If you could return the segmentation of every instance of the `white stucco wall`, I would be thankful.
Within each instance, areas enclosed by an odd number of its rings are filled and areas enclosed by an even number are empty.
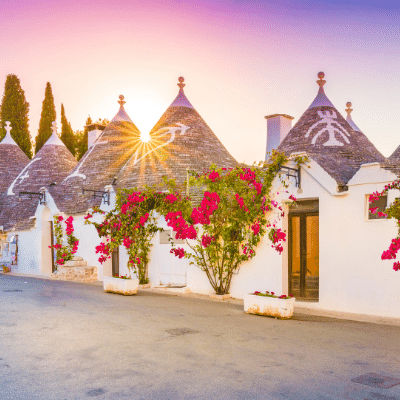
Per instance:
[[[392,239],[398,235],[395,220],[368,220],[366,210],[367,206],[366,195],[383,189],[384,184],[366,184],[364,185],[350,186],[347,196],[339,198],[327,196],[320,198],[320,297],[319,306],[325,309],[385,316],[400,317],[400,298],[399,294],[400,280],[400,274],[392,269],[393,261],[381,261],[381,253],[388,248]]]

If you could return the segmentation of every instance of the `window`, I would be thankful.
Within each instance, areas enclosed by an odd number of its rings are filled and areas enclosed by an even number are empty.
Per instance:
[[[384,213],[384,212],[387,207],[387,195],[385,195],[378,198],[380,199],[370,204],[368,200],[369,196],[367,196],[368,220],[376,219],[383,219],[386,217],[378,214],[380,213]],[[370,209],[376,208],[377,207],[376,211],[375,213],[371,213]]]

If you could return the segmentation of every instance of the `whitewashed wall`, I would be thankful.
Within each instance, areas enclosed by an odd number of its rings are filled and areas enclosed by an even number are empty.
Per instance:
[[[392,220],[368,220],[366,196],[376,191],[381,191],[386,183],[390,182],[396,177],[375,165],[363,166],[349,183],[349,188],[347,192],[338,193],[336,183],[316,162],[309,162],[310,168],[302,167],[302,176],[301,191],[293,185],[288,188],[289,193],[284,194],[278,178],[274,183],[275,190],[280,192],[278,198],[283,199],[292,194],[299,199],[319,199],[319,231],[320,253],[319,302],[306,302],[307,307],[338,311],[394,317],[400,317],[400,273],[392,270],[392,261],[382,261],[380,256],[397,234],[396,222]],[[263,238],[257,249],[257,256],[241,265],[239,273],[232,278],[231,291],[232,297],[241,298],[247,293],[267,290],[287,294],[288,275],[287,243],[284,244],[284,251],[281,256],[272,248],[268,238]],[[13,232],[19,235],[19,273],[43,274],[42,258],[44,249],[42,241],[42,222],[49,221],[59,212],[49,195],[47,209],[43,206],[39,206],[36,214],[36,227],[30,231]],[[88,261],[88,265],[97,265],[99,280],[111,274],[111,259],[102,266],[98,261],[99,255],[95,253],[95,247],[101,242],[94,227],[89,225],[84,225],[84,215],[74,217],[75,236],[80,240],[77,255]],[[175,255],[161,251],[159,235],[155,234],[149,265],[149,279],[153,286],[158,286],[166,256],[175,259]],[[204,272],[184,260],[187,264],[187,286],[192,292],[208,294],[214,292]],[[129,274],[127,267],[128,258],[125,249],[120,246],[120,275]],[[288,219],[287,213],[278,226],[287,229]],[[158,222],[164,229],[168,228],[163,217]],[[390,193],[389,201],[399,194]],[[187,251],[186,245],[178,245]],[[113,203],[106,210],[113,207]]]

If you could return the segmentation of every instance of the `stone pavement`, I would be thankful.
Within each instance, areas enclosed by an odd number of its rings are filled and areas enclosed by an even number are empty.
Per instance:
[[[3,274],[0,278],[0,400],[71,399],[215,399],[327,400],[332,399],[371,400],[400,400],[400,327],[310,314],[297,310],[291,320],[281,320],[245,314],[240,300],[214,301],[201,296],[159,293],[162,289],[142,290],[135,296],[122,296],[104,293],[100,284],[65,282]]]

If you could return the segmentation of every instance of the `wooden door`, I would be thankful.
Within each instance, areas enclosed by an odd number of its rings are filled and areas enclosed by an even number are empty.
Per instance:
[[[318,213],[305,213],[289,214],[289,293],[295,297],[300,299],[318,301],[319,295],[319,217]]]
[[[119,247],[118,247],[114,249],[112,253],[112,276],[120,275],[119,274]]]

